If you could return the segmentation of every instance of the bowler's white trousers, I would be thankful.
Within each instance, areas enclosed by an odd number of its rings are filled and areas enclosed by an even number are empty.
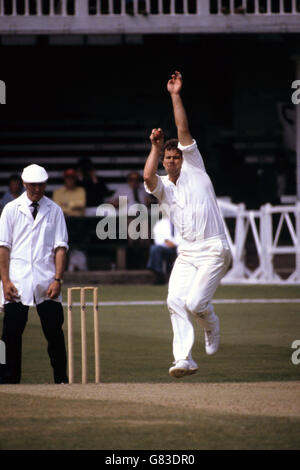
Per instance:
[[[175,361],[182,359],[186,359],[191,358],[191,352],[194,342],[194,329],[191,316],[195,316],[202,327],[209,330],[214,323],[216,316],[211,301],[216,289],[227,270],[231,260],[231,252],[225,235],[219,235],[202,241],[192,242],[184,242],[178,249],[179,254],[175,262],[169,281],[167,304],[171,317],[173,332],[173,353]]]

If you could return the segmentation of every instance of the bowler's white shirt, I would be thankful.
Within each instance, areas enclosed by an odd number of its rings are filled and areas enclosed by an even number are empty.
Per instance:
[[[206,172],[203,160],[199,151],[195,139],[192,144],[188,146],[184,146],[179,143],[178,148],[182,151],[183,159],[180,175],[175,185],[169,178],[168,175],[164,176],[157,175],[158,179],[157,185],[152,194],[163,204],[169,206],[171,219],[178,230],[184,242],[200,242],[206,239],[220,235],[224,235],[224,223],[217,202],[213,186],[211,180]],[[148,193],[150,192],[145,183],[145,188]]]
[[[20,301],[25,305],[33,305],[38,304],[48,299],[47,292],[49,286],[55,277],[55,248],[62,247],[68,248],[68,237],[64,215],[60,207],[44,195],[39,202],[38,212],[34,221],[32,214],[31,202],[25,193],[5,206],[0,218],[0,246],[6,246],[10,251],[9,274],[11,281],[17,289],[20,296]],[[61,295],[55,300],[61,301]],[[3,293],[1,299],[4,303]]]
[[[164,217],[156,223],[153,228],[154,242],[157,245],[162,245],[167,247],[166,240],[168,240],[175,244],[174,245],[178,246],[181,241],[181,237],[180,236],[176,230],[175,228],[174,235],[172,235],[171,223],[169,219],[166,217]]]

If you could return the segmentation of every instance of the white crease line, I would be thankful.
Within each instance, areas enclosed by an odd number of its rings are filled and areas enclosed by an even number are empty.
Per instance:
[[[295,298],[291,299],[274,299],[270,298],[272,299],[217,299],[212,301],[212,303],[220,304],[224,304],[245,303],[243,304],[252,303],[263,303],[261,304],[268,303],[300,303],[300,299]]]
[[[292,303],[292,304],[296,303],[300,303],[300,298],[284,299],[275,299],[216,299],[211,302],[214,304],[255,304],[253,303],[262,304],[275,303],[281,304]],[[162,301],[158,300],[154,301],[148,301],[143,301],[111,301],[99,302],[99,306],[131,306],[162,305],[166,305],[166,301]],[[73,302],[72,305],[75,306],[80,306],[80,302]],[[91,302],[86,302],[85,306],[91,306],[94,304]],[[67,303],[63,303],[63,306],[67,306]]]

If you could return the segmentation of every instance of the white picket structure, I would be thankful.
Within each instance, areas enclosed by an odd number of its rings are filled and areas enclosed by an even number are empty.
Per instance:
[[[0,0],[0,33],[6,34],[117,34],[190,33],[230,33],[234,32],[245,33],[299,33],[300,4],[299,0],[266,0],[127,0]],[[128,5],[131,5],[131,14],[128,14]]]
[[[269,203],[263,206],[257,211],[246,209],[244,204],[236,205],[222,201],[218,201],[224,217],[225,227],[233,257],[232,266],[222,281],[224,283],[291,284],[300,284],[300,203],[289,206],[271,206]],[[295,262],[295,266],[290,268],[290,273],[288,277],[284,279],[276,272],[274,265],[274,255],[293,255]],[[251,271],[246,264],[246,258],[248,246],[246,238],[250,236],[252,237],[258,262],[258,267]],[[235,218],[235,228],[233,238],[231,235],[228,226],[227,217]],[[283,244],[281,238],[284,232],[285,239]]]

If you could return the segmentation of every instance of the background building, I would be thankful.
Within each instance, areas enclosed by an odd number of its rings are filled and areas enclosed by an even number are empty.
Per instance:
[[[173,69],[182,70],[186,87],[183,96],[189,115],[192,132],[197,140],[208,170],[214,182],[217,195],[236,203],[243,202],[247,208],[258,208],[267,202],[274,204],[295,202],[297,191],[297,144],[297,106],[291,101],[293,80],[299,79],[300,0],[134,0],[130,3],[123,0],[8,0],[0,2],[1,80],[5,81],[7,106],[1,108],[0,161],[0,194],[5,192],[9,175],[18,171],[33,160],[47,166],[50,175],[48,196],[61,184],[63,169],[74,167],[80,158],[90,158],[98,173],[113,192],[126,184],[126,178],[130,170],[142,170],[149,148],[149,130],[156,125],[162,127],[167,137],[174,136],[175,130],[170,102],[164,85]]]

